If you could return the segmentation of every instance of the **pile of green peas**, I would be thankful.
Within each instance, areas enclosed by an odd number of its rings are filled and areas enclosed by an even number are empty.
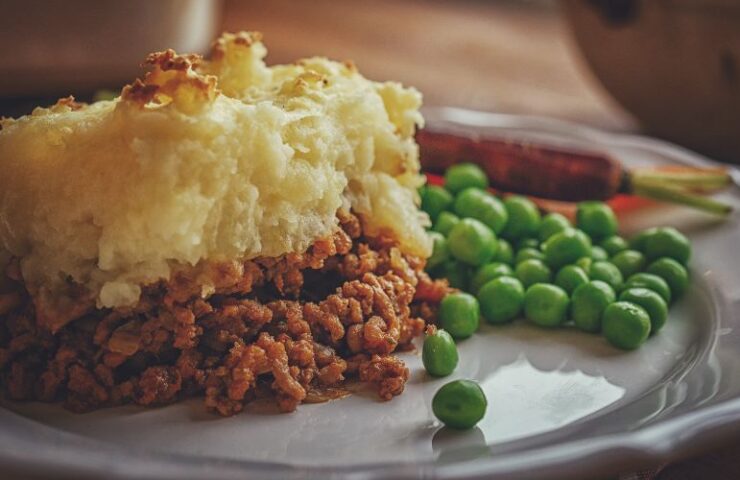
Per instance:
[[[627,240],[619,235],[616,215],[607,204],[597,201],[580,202],[577,206],[575,226],[560,213],[542,214],[535,204],[524,196],[512,195],[502,198],[488,192],[489,179],[477,165],[461,162],[446,171],[444,186],[426,186],[421,189],[422,208],[432,219],[433,252],[427,263],[427,271],[433,278],[445,278],[459,291],[447,295],[441,302],[438,314],[438,328],[425,337],[423,359],[425,367],[431,375],[444,376],[453,372],[458,360],[455,341],[471,337],[478,328],[482,318],[490,324],[505,324],[521,317],[538,326],[552,328],[572,325],[586,332],[599,333],[613,346],[627,350],[636,349],[665,325],[669,305],[686,291],[689,281],[687,265],[691,255],[691,244],[685,236],[673,227],[649,228]],[[440,389],[433,403],[434,414],[446,424],[460,428],[474,425],[485,413],[485,396],[466,383],[464,388]],[[449,415],[458,411],[475,411],[481,415],[477,420],[458,421]],[[469,407],[460,407],[460,399],[446,397],[456,390],[465,390]]]

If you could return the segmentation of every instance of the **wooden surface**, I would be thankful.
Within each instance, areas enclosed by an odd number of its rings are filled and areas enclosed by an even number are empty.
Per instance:
[[[352,59],[366,76],[375,79],[391,79],[415,86],[424,94],[425,104],[459,106],[482,110],[546,115],[580,121],[608,129],[622,130],[635,128],[629,116],[610,99],[587,71],[573,45],[568,29],[556,8],[546,2],[520,2],[449,0],[379,0],[373,1],[347,0],[341,1],[315,0],[303,2],[287,0],[234,0],[226,2],[223,23],[225,30],[257,30],[264,33],[264,42],[268,49],[268,63],[292,62],[298,58],[319,54],[340,60]]]

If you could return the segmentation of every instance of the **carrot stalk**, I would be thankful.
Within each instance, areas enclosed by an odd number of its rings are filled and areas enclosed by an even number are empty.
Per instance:
[[[636,169],[631,172],[632,182],[644,182],[665,184],[667,186],[675,186],[684,188],[699,189],[704,191],[711,190],[718,190],[730,185],[732,181],[731,177],[725,169],[708,169],[689,168],[680,170],[673,169],[668,171],[657,169]]]
[[[721,215],[726,215],[732,212],[733,206],[703,196],[690,193],[679,187],[671,186],[664,183],[647,181],[643,179],[633,178],[632,185],[632,192],[637,195],[653,199],[687,206],[710,213]]]

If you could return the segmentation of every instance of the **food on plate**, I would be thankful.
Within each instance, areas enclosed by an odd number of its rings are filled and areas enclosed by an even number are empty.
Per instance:
[[[616,159],[602,153],[575,150],[557,146],[547,146],[518,141],[514,138],[488,138],[472,127],[470,135],[466,136],[444,130],[420,130],[416,136],[421,148],[424,171],[441,174],[461,159],[478,165],[481,171],[488,175],[489,185],[500,191],[514,193],[549,199],[576,202],[610,199],[618,194],[632,194],[663,201],[684,205],[718,215],[726,215],[732,211],[732,206],[706,196],[733,184],[728,169],[719,167],[702,168],[685,166],[627,169]],[[453,183],[451,191],[456,192],[457,185]]]
[[[439,304],[438,319],[439,326],[448,332],[454,339],[464,339],[469,337],[478,330],[480,319],[480,307],[478,301],[474,296],[464,292],[454,292],[446,295]]]
[[[476,321],[464,321],[466,314],[456,312],[450,305],[457,304],[474,307],[489,324],[505,324],[521,316],[535,325],[546,327],[573,326],[586,332],[601,333],[607,341],[618,348],[635,349],[663,327],[668,318],[668,304],[686,290],[689,280],[686,264],[692,255],[690,241],[674,227],[656,227],[640,232],[628,241],[618,235],[618,219],[608,204],[590,200],[576,204],[575,226],[562,214],[553,212],[543,215],[530,199],[516,195],[499,197],[485,187],[490,183],[482,169],[470,164],[450,168],[439,185],[425,187],[421,191],[423,197],[431,193],[436,198],[446,198],[445,202],[422,202],[422,206],[433,206],[438,221],[433,232],[434,252],[426,268],[433,278],[447,278],[451,286],[469,293],[450,293],[442,300],[437,320],[457,340],[474,333],[478,315],[467,315]],[[443,219],[450,227],[437,228]],[[460,334],[460,324],[471,327]],[[445,193],[450,180],[454,187]]]
[[[367,81],[351,63],[339,63],[318,57],[270,67],[263,62],[266,52],[258,33],[223,34],[208,59],[166,51],[148,56],[149,73],[122,89],[120,97],[84,106],[69,98],[18,119],[3,119],[0,125],[0,257],[6,277],[0,291],[0,383],[11,399],[61,401],[76,412],[118,404],[160,405],[191,396],[204,396],[207,407],[224,415],[236,413],[254,398],[273,397],[282,411],[292,411],[302,402],[320,401],[340,392],[346,378],[358,378],[387,400],[403,391],[409,369],[393,354],[421,333],[447,289],[445,281],[432,281],[422,269],[432,250],[428,216],[417,209],[417,189],[422,183],[414,131],[422,122],[419,92],[396,83]]]
[[[520,281],[512,276],[503,275],[486,282],[477,294],[479,301],[482,315],[489,323],[498,324],[510,322],[521,314],[524,305],[525,293],[524,287]]]
[[[600,332],[601,327],[602,315],[606,307],[616,301],[616,294],[614,290],[608,283],[596,279],[587,282],[576,288],[571,295],[570,315],[576,327],[584,331],[594,333]]]
[[[556,327],[561,325],[565,322],[569,304],[569,298],[567,293],[561,288],[556,285],[545,283],[537,283],[527,288],[524,298],[524,314],[526,319],[539,326],[546,327]]]
[[[435,416],[446,426],[458,429],[468,429],[474,427],[485,415],[488,404],[485,394],[479,385],[471,380],[462,379],[450,382],[441,387],[434,396],[432,402],[432,409]]]
[[[427,372],[432,376],[439,377],[450,375],[456,368],[459,360],[457,348],[455,342],[450,334],[443,330],[430,325],[427,329],[422,349],[422,362]]]
[[[602,315],[602,327],[604,336],[608,342],[617,347],[626,350],[630,350],[638,348],[647,338],[650,333],[651,325],[649,314],[642,306],[628,301],[617,301],[606,307]]]

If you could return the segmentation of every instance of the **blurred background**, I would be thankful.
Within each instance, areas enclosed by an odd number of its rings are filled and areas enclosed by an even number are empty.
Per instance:
[[[52,103],[56,97],[71,94],[86,100],[99,88],[118,89],[140,73],[138,65],[148,52],[170,47],[183,52],[206,52],[210,42],[221,30],[262,30],[269,52],[268,63],[290,62],[300,57],[319,54],[342,60],[351,58],[365,75],[375,79],[394,79],[422,90],[427,105],[449,105],[489,111],[558,117],[616,131],[642,132],[666,138],[721,160],[740,160],[740,0],[379,0],[309,1],[273,0],[130,0],[123,2],[96,0],[68,0],[60,3],[37,0],[0,0],[0,115],[15,116],[29,112],[36,104]]]

